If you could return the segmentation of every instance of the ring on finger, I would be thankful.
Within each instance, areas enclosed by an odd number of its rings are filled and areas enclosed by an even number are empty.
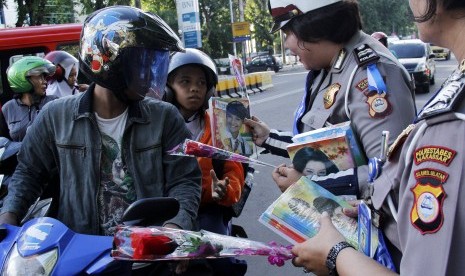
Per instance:
[[[304,273],[309,273],[311,272],[304,267],[303,270]]]

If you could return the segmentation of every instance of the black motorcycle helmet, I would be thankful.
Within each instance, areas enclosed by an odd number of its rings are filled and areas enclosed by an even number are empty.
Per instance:
[[[197,49],[191,48],[187,48],[185,52],[181,52],[173,54],[170,60],[168,72],[168,79],[178,69],[184,66],[189,65],[196,65],[200,66],[203,70],[205,74],[207,83],[207,91],[204,103],[202,107],[205,111],[208,107],[208,102],[211,97],[215,94],[218,81],[217,71],[216,66],[212,59],[208,55],[201,51]],[[166,91],[163,100],[171,103],[177,105],[174,93],[168,85],[165,89]]]
[[[181,42],[173,30],[160,18],[156,15],[148,13],[136,8],[127,6],[113,6],[96,11],[87,17],[84,23],[83,30],[81,34],[79,59],[81,71],[91,80],[101,86],[113,91],[120,100],[127,101],[128,97],[123,91],[129,87],[139,91],[140,96],[144,96],[150,89],[152,94],[161,94],[153,96],[161,99],[166,82],[169,59],[169,51],[184,51]]]

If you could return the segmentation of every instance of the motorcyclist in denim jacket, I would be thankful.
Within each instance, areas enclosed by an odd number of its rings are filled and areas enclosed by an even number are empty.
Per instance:
[[[176,198],[180,204],[180,210],[177,216],[166,222],[163,226],[187,229],[192,229],[199,205],[201,189],[201,173],[195,158],[167,155],[166,151],[183,142],[189,133],[181,116],[174,106],[155,99],[143,96],[149,94],[161,96],[166,80],[170,51],[182,51],[181,43],[173,31],[157,16],[132,7],[114,6],[94,12],[86,19],[81,36],[80,69],[93,83],[86,92],[73,97],[60,98],[44,108],[26,136],[19,157],[19,165],[14,175],[0,215],[0,223],[16,224],[44,188],[44,181],[51,173],[58,171],[60,183],[58,218],[73,230],[80,233],[111,235],[121,218],[122,212],[130,203],[140,198],[168,196]]]

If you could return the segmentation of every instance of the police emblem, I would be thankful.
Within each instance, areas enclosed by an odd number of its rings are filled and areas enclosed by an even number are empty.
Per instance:
[[[336,95],[340,89],[341,87],[342,86],[338,83],[334,83],[336,84],[332,84],[325,92],[323,96],[324,105],[325,109],[329,109],[334,103],[334,102]]]
[[[447,197],[442,184],[448,179],[448,174],[442,171],[434,169],[427,168],[415,171],[415,178],[417,179],[417,183],[411,190],[414,195],[414,200],[410,216],[412,225],[423,234],[429,234],[437,232],[441,227],[443,223],[443,210],[442,210],[444,199]]]
[[[385,93],[379,93],[375,91],[371,91],[366,94],[367,98],[367,102],[369,106],[369,113],[371,117],[376,118],[383,118],[388,115],[392,112],[392,108],[388,100],[388,95]]]

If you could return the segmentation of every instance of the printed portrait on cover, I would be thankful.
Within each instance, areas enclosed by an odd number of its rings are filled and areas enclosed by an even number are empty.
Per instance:
[[[251,132],[244,122],[245,118],[250,118],[249,103],[248,99],[234,99],[212,98],[211,110],[212,128],[212,133],[214,133],[213,142],[213,146],[232,152],[247,156],[251,156],[254,150]]]

